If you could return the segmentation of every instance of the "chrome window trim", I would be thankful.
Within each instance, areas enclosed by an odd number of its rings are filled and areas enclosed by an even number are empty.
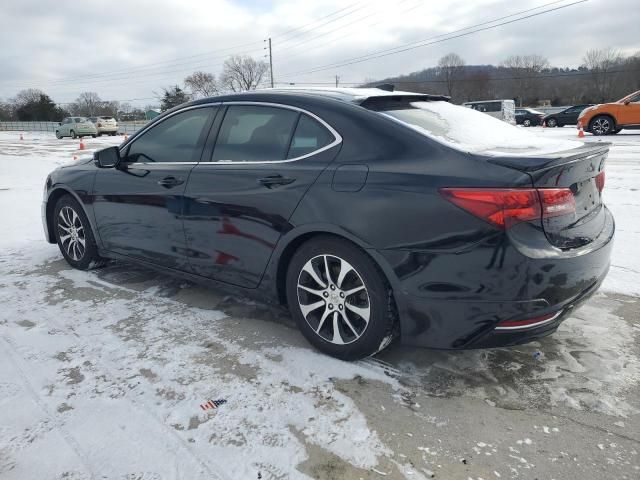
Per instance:
[[[289,105],[270,102],[244,101],[231,101],[222,103],[223,106],[236,105],[244,105],[263,106],[287,109],[295,111],[309,116],[325,127],[334,137],[334,141],[327,145],[304,155],[290,159],[266,161],[238,161],[232,160],[202,161],[198,164],[205,165],[227,166],[230,165],[254,165],[277,164],[288,163],[302,160],[327,150],[342,143],[343,140],[341,136],[334,128],[321,118],[313,113],[301,108]]]
[[[263,106],[288,109],[307,115],[319,122],[322,125],[334,136],[334,141],[327,145],[304,155],[290,159],[267,161],[246,161],[224,160],[215,161],[187,162],[137,162],[128,164],[129,167],[139,167],[153,165],[212,165],[221,166],[236,165],[277,164],[295,162],[312,156],[327,150],[342,143],[343,139],[341,135],[330,125],[320,117],[313,113],[301,108],[289,105],[270,102],[244,101],[232,101],[228,102],[215,102],[191,106],[176,111],[157,122],[152,125],[147,126],[138,132],[125,144],[120,147],[121,151],[126,148],[147,131],[152,128],[175,115],[189,110],[206,107],[236,105],[244,105]]]

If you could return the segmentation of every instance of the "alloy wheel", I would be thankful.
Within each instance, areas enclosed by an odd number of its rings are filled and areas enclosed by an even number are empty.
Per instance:
[[[81,260],[85,254],[86,244],[85,230],[79,215],[75,211],[74,209],[68,206],[64,206],[59,213],[57,222],[60,241],[61,245],[65,250],[69,257],[75,261]]]
[[[531,125],[531,121],[529,119],[525,119],[523,122],[523,126],[528,127],[532,126]]]
[[[325,341],[338,345],[345,345],[356,341],[362,336],[368,326],[371,310],[371,305],[368,291],[360,275],[351,264],[338,256],[325,254],[316,256],[307,261],[298,275],[297,290],[299,306],[305,320],[315,333]]]
[[[552,118],[547,121],[547,126],[551,128],[553,128],[557,126],[557,121],[554,119]]]
[[[610,121],[606,118],[597,118],[593,123],[592,128],[593,132],[600,135],[609,132],[611,125],[610,126]]]

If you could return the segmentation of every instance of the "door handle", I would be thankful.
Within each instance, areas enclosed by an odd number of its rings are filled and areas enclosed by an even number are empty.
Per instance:
[[[284,177],[278,174],[279,175],[273,175],[258,179],[258,183],[268,188],[271,188],[282,185],[287,185],[293,183],[296,178]]]
[[[184,179],[172,176],[168,176],[158,181],[157,184],[166,188],[172,188],[176,186],[180,185],[184,183]]]

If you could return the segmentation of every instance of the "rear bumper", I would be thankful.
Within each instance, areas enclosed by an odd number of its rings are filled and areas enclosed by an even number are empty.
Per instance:
[[[564,252],[550,246],[544,251],[529,251],[505,234],[456,254],[437,254],[421,252],[380,251],[397,274],[400,287],[393,289],[399,303],[402,344],[443,349],[457,349],[499,347],[524,343],[553,333],[572,311],[596,292],[608,272],[615,228],[613,218],[607,209],[607,222],[599,237],[587,247]],[[558,317],[535,326],[515,330],[495,330],[501,322],[528,319],[558,313]],[[529,237],[533,232],[520,232]]]
[[[102,127],[95,127],[97,128],[97,132],[102,133],[110,133],[117,132],[118,128],[117,126],[104,126]]]

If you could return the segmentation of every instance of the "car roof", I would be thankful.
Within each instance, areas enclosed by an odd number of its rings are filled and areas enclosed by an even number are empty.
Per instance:
[[[206,98],[190,102],[194,104],[209,103],[213,101],[239,101],[264,100],[259,97],[265,97],[282,96],[283,100],[289,97],[312,97],[320,99],[337,100],[343,102],[350,103],[361,104],[370,99],[375,98],[405,97],[417,100],[434,101],[449,101],[451,97],[445,96],[403,91],[390,91],[385,89],[372,87],[337,88],[315,87],[299,87],[293,86],[289,87],[270,88]]]

